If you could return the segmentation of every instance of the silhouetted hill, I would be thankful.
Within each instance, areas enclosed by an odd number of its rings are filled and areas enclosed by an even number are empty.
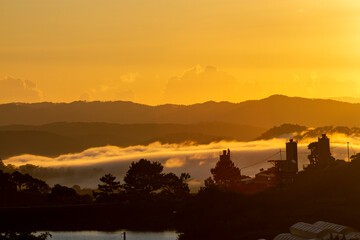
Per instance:
[[[352,128],[341,126],[326,126],[322,127],[310,128],[302,126],[295,124],[281,124],[283,125],[273,127],[262,134],[256,139],[259,140],[265,140],[275,138],[289,138],[291,137],[297,139],[295,140],[300,140],[310,138],[317,138],[322,134],[326,134],[330,136],[333,134],[342,134],[347,136],[360,137],[360,127],[352,127]]]
[[[140,123],[171,123],[184,124],[204,122],[224,122],[263,127],[268,128],[285,123],[297,124],[316,127],[328,125],[347,126],[357,126],[360,115],[360,104],[347,103],[333,100],[311,99],[296,97],[290,97],[279,95],[275,95],[264,99],[247,101],[239,103],[219,102],[207,102],[199,104],[187,105],[174,105],[170,104],[155,106],[151,106],[129,102],[115,101],[117,102],[83,102],[61,103],[38,103],[30,104],[18,103],[4,104],[0,105],[0,125],[18,124],[35,125],[64,121],[71,122],[103,122],[127,124]]]
[[[268,130],[262,134],[256,139],[261,140],[265,140],[275,138],[284,137],[288,138],[290,134],[291,135],[298,135],[302,132],[308,129],[307,127],[298,125],[296,124],[283,124],[280,126],[276,126]],[[321,132],[320,135],[322,134]]]
[[[47,156],[55,156],[61,154],[61,153],[74,152],[84,149],[84,144],[76,139],[47,132],[26,130],[24,131],[0,131],[0,158],[5,158],[16,155],[29,153],[30,154],[40,155]]]
[[[0,126],[0,157],[5,158],[16,155],[25,153],[49,156],[54,156],[66,153],[80,152],[88,148],[109,145],[124,147],[134,145],[145,145],[157,141],[164,143],[181,143],[187,141],[206,144],[214,141],[225,140],[230,140],[247,141],[252,140],[266,130],[262,128],[226,123],[208,123],[186,124],[121,124],[99,123],[70,123],[62,122],[36,126],[26,125],[18,125]]]
[[[273,127],[268,130],[255,139],[258,140],[265,140],[275,138],[287,138],[300,135],[302,132],[308,130],[308,128],[304,126],[301,126],[297,124],[293,124],[285,123],[281,125]],[[320,135],[322,134],[321,132]]]

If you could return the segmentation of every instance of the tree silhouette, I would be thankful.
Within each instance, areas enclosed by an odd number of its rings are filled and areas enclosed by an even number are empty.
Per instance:
[[[239,168],[235,166],[234,162],[230,159],[230,152],[228,149],[228,154],[224,151],[223,155],[220,156],[220,159],[216,164],[215,168],[212,168],[211,171],[215,185],[225,189],[234,190],[241,184],[241,178],[242,180],[241,172]],[[208,178],[207,183],[208,184],[212,183],[211,182]]]
[[[1,158],[0,159],[0,170],[5,170],[6,168],[6,167]]]
[[[17,185],[17,189],[20,191],[23,191],[35,193],[45,194],[49,193],[50,189],[50,188],[47,183],[41,180],[34,178],[28,174],[21,174],[20,172],[16,171],[11,174],[13,182]]]
[[[100,184],[98,185],[98,189],[101,193],[108,194],[113,194],[118,193],[121,187],[121,186],[119,181],[115,181],[116,177],[110,174],[106,174],[106,175],[100,178],[100,181],[104,184]]]
[[[127,191],[132,192],[137,192],[143,194],[149,194],[155,191],[160,189],[162,187],[163,167],[160,162],[151,162],[145,159],[142,159],[137,162],[132,162],[130,167],[126,174],[125,179],[124,177],[125,184],[124,186]]]
[[[10,172],[10,173],[15,171],[16,167],[14,165],[10,164],[5,165],[0,157],[0,170],[2,170],[4,172]]]
[[[13,182],[17,185],[17,189],[20,191],[22,190],[25,185],[26,180],[24,175],[17,171],[16,171],[11,174],[12,176]]]
[[[1,169],[0,171],[0,192],[16,192],[17,187],[15,183],[13,182],[12,177],[9,173],[4,173]],[[0,194],[0,196],[2,195],[4,194]]]
[[[0,233],[0,240],[45,240],[52,237],[52,235],[48,232],[43,233],[36,235],[34,233],[28,232],[8,232],[6,233]]]
[[[116,177],[110,174],[107,174],[99,179],[104,184],[100,184],[98,185],[98,189],[97,191],[93,191],[93,196],[95,197],[97,201],[104,202],[118,200],[120,200],[121,191],[123,190],[121,185],[119,181],[115,181]]]
[[[66,187],[67,186],[61,186],[60,184],[56,184],[51,190],[51,192],[48,197],[48,198],[50,202],[63,203],[74,203],[79,201],[80,197],[76,192],[74,189]]]
[[[179,178],[178,176],[177,176],[173,173],[168,173],[163,176],[163,181],[162,179],[163,184],[162,189],[162,193],[166,195],[170,195],[173,197],[182,198],[187,196],[190,192],[189,186],[188,186],[187,182],[190,178],[190,175],[187,173],[182,173]]]
[[[26,188],[26,192],[27,191],[34,193],[47,194],[50,192],[50,188],[46,182],[38,179],[34,178],[31,177],[25,184]]]
[[[214,180],[210,177],[208,177],[208,178],[204,180],[205,189],[206,188],[208,188],[216,186]]]
[[[351,163],[356,164],[360,164],[360,153],[356,153],[358,154],[353,155],[350,157],[351,161]]]

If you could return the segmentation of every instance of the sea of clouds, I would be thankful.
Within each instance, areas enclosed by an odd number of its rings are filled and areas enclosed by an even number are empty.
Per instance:
[[[13,157],[4,160],[4,164],[12,164],[18,167],[23,165],[22,169],[37,177],[44,179],[51,185],[58,183],[64,185],[71,186],[76,184],[82,187],[96,187],[99,182],[99,178],[105,174],[110,173],[118,177],[121,182],[127,171],[131,163],[143,158],[153,161],[157,161],[163,164],[165,172],[173,172],[177,174],[184,172],[189,172],[192,178],[190,182],[191,188],[199,188],[204,180],[211,175],[210,169],[213,168],[218,160],[222,150],[230,149],[232,159],[241,170],[243,175],[254,176],[261,168],[265,169],[272,166],[267,160],[276,160],[285,159],[285,144],[288,139],[284,138],[276,138],[276,139],[246,142],[224,141],[201,145],[193,143],[175,144],[163,144],[156,142],[145,146],[141,145],[122,148],[114,146],[107,146],[91,148],[79,153],[64,154],[53,158],[26,154]],[[332,155],[337,159],[342,159],[347,160],[347,142],[350,142],[350,155],[354,154],[360,151],[360,138],[353,136],[347,136],[339,134],[330,135]],[[307,156],[310,152],[307,148],[308,144],[318,139],[303,139],[298,144],[299,168],[308,163]],[[36,167],[26,165],[28,164],[35,165]]]

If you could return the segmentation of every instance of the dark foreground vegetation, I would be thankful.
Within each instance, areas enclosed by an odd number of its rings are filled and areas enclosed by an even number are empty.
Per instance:
[[[11,232],[1,233],[0,234],[0,240],[45,240],[52,236],[48,233],[47,232],[45,233],[38,234],[31,232],[25,232],[27,231],[21,232],[13,232],[9,231]]]
[[[288,227],[297,222],[314,222],[320,220],[339,223],[360,229],[360,210],[359,206],[360,198],[360,164],[353,164],[339,163],[339,166],[333,166],[325,170],[300,173],[295,183],[288,186],[280,186],[252,195],[245,195],[216,188],[208,188],[201,191],[190,201],[182,206],[178,219],[180,223],[178,230],[184,234],[181,239],[256,239],[260,238],[271,239],[281,232],[288,232]]]
[[[21,174],[11,166],[0,165],[0,222],[0,231],[64,230],[83,230],[87,229],[100,230],[114,230],[122,228],[130,229],[153,230],[174,229],[176,212],[180,205],[185,199],[190,197],[190,192],[187,182],[190,177],[186,172],[178,176],[172,173],[163,173],[163,166],[159,163],[143,159],[131,165],[121,185],[111,173],[102,177],[97,189],[87,194],[78,194],[84,192],[78,187],[69,188],[58,184],[51,188],[43,181],[34,178],[27,174]]]
[[[158,230],[173,229],[181,233],[180,239],[253,239],[262,238],[271,239],[280,232],[287,232],[289,226],[299,221],[310,222],[321,220],[347,225],[360,229],[360,173],[360,155],[354,155],[350,164],[339,159],[325,169],[311,169],[299,173],[293,183],[270,188],[253,194],[244,194],[242,190],[250,187],[242,185],[240,172],[234,165],[222,166],[217,165],[212,171],[212,177],[206,180],[206,185],[196,194],[190,194],[187,182],[190,177],[187,173],[177,176],[171,173],[165,174],[161,163],[151,162],[143,159],[131,165],[122,183],[118,182],[111,174],[103,176],[97,189],[89,195],[80,195],[73,188],[57,185],[51,188],[44,182],[16,172],[10,173],[0,172],[0,231],[6,232],[13,231],[56,230],[114,230],[119,229],[148,230]],[[6,166],[2,165],[2,169],[6,171]]]

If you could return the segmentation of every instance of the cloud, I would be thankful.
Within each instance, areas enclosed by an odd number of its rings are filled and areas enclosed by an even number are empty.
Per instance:
[[[109,82],[105,82],[95,87],[87,89],[80,95],[79,100],[93,101],[95,100],[112,101],[116,100],[129,101],[134,101],[135,94],[134,90],[136,90],[134,86],[138,81],[140,77],[139,73],[134,73],[130,72],[124,74],[120,76],[118,80]]]
[[[183,72],[182,74],[169,78],[157,75],[141,75],[136,72],[129,72],[121,75],[116,79],[104,81],[100,84],[87,89],[80,95],[80,100],[92,101],[95,100],[109,101],[118,100],[123,100],[149,104],[164,104],[168,103],[183,104],[191,104],[208,101],[240,101],[244,99],[253,98],[251,93],[260,89],[260,84],[248,81],[240,81],[226,72],[220,70],[213,66],[208,66],[204,68],[200,66],[196,66]]]
[[[198,183],[210,176],[210,169],[214,167],[223,149],[230,149],[231,153],[232,159],[245,175],[254,176],[261,167],[265,169],[272,166],[268,161],[271,159],[285,159],[285,147],[286,139],[270,139],[272,140],[245,142],[230,142],[224,141],[208,144],[199,145],[187,144],[161,144],[157,142],[146,146],[134,146],[123,148],[112,146],[107,146],[95,148],[91,148],[79,153],[62,155],[55,158],[31,155],[22,155],[9,158],[3,161],[7,164],[11,163],[17,166],[23,166],[27,164],[32,164],[41,167],[30,171],[34,176],[44,179],[50,184],[58,183],[71,186],[77,184],[83,187],[96,187],[99,182],[99,178],[107,173],[111,173],[118,177],[121,181],[129,167],[131,162],[144,158],[153,161],[160,161],[164,166],[164,171],[179,174],[183,172],[189,172],[194,183]],[[331,142],[331,148],[333,156],[338,159],[347,159],[347,142],[351,142],[351,153],[360,152],[360,137],[356,136],[347,136],[340,134],[329,135]],[[303,139],[298,143],[299,163],[300,170],[303,165],[308,163],[307,155],[310,153],[306,146],[317,139]],[[280,149],[282,149],[282,155],[280,155]]]
[[[288,85],[281,85],[285,88],[281,92],[285,94],[316,98],[340,97],[345,96],[357,96],[359,92],[358,85],[356,81],[346,80],[339,80],[329,75],[323,75],[316,72],[311,72],[308,76],[294,74],[292,79]]]
[[[29,80],[18,79],[13,77],[7,77],[4,79],[0,80],[0,102],[36,102],[41,101],[42,97],[42,93],[37,87],[35,83]]]
[[[185,160],[184,158],[174,157],[176,158],[171,158],[166,161],[164,165],[167,168],[174,168],[183,166],[185,164]]]
[[[250,82],[240,81],[226,72],[219,70],[213,66],[208,66],[204,68],[197,66],[186,71],[181,75],[170,78],[165,89],[163,102],[167,102],[183,104],[189,104],[208,101],[210,100],[219,101],[236,101],[237,98],[239,101],[245,98],[251,97],[248,93],[260,90],[258,84]]]
[[[7,159],[4,161],[15,165],[32,164],[44,167],[70,167],[93,166],[104,165],[122,162],[127,162],[136,161],[142,158],[146,158],[153,161],[159,161],[165,164],[167,162],[171,168],[180,167],[184,167],[195,161],[197,166],[201,160],[209,164],[209,160],[217,160],[218,156],[222,150],[228,148],[232,149],[232,153],[236,155],[240,152],[245,152],[255,154],[259,152],[273,149],[277,149],[284,145],[285,139],[274,139],[270,141],[238,142],[232,142],[222,141],[214,143],[201,145],[188,143],[180,144],[162,144],[157,142],[147,145],[140,145],[127,147],[123,148],[114,146],[109,146],[90,148],[82,152],[78,153],[67,154],[61,155],[55,158],[26,154],[13,157]],[[241,165],[248,163],[249,158],[247,161],[244,160]]]

